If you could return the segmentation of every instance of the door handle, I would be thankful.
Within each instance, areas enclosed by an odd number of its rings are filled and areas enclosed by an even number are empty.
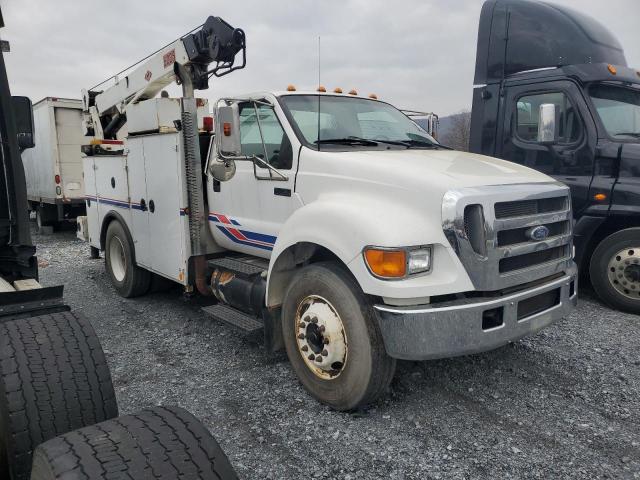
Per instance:
[[[144,198],[143,197],[140,201],[140,206],[142,211],[146,211],[147,209],[146,202]]]
[[[155,209],[155,204],[153,200],[150,200],[149,203],[149,211],[152,213],[154,213]]]
[[[274,188],[274,195],[278,196],[291,197],[291,193],[292,195],[291,189],[283,188]]]

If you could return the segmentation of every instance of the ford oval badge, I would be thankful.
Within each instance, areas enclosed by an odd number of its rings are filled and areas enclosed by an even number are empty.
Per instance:
[[[527,231],[527,236],[533,241],[542,241],[548,238],[550,233],[549,228],[543,225],[541,225],[532,228]]]

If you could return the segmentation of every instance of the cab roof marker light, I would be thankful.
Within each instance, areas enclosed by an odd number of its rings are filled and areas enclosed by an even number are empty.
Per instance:
[[[340,87],[336,87],[333,92],[337,94],[342,94],[343,92],[343,91]],[[640,71],[639,74],[640,76]]]
[[[326,93],[327,90],[326,89],[324,86],[320,85],[317,90],[318,92],[322,93]]]
[[[353,89],[349,92],[349,95],[352,95],[357,96],[358,94],[357,90]]]
[[[378,96],[377,95],[372,93],[372,94],[369,95],[369,98],[372,99],[377,100],[378,98]]]
[[[291,84],[287,86],[287,91],[292,92],[292,91],[296,91],[297,90],[295,86],[292,84]]]

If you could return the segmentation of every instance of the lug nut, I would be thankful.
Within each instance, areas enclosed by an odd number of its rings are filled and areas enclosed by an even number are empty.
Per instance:
[[[326,329],[325,325],[321,325],[319,328],[320,332],[323,333],[324,333]]]
[[[305,339],[305,335],[302,333],[298,335],[298,339],[303,340]]]
[[[310,322],[310,318],[308,315],[304,317],[303,320],[303,321],[308,322]]]
[[[315,359],[315,355],[314,354],[310,354],[308,357],[308,359],[313,361]]]
[[[328,356],[328,352],[326,349],[321,352],[323,356]]]
[[[309,346],[305,345],[301,347],[301,349],[303,352],[307,352],[308,351],[308,347]]]
[[[322,356],[318,356],[315,358],[316,362],[320,362],[319,363],[323,361],[323,357]]]
[[[298,325],[300,329],[304,329],[306,326],[307,325],[303,322],[300,322]]]
[[[318,318],[314,316],[314,317],[311,318],[311,322],[315,324],[319,323],[318,322]]]
[[[327,338],[324,338],[323,342],[326,346],[327,345],[330,343],[330,340]]]

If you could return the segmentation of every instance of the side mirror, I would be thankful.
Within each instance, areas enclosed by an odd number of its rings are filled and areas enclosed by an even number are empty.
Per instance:
[[[220,157],[225,158],[242,157],[240,134],[240,122],[239,111],[237,103],[233,103],[229,105],[217,105],[215,122],[216,126],[216,144],[218,153]]]
[[[549,145],[556,144],[558,136],[556,117],[557,117],[555,104],[540,104],[539,111],[538,134],[537,139],[538,143]]]
[[[35,146],[34,135],[34,124],[32,104],[29,98],[20,96],[12,96],[12,102],[15,120],[17,134],[18,144],[21,151]]]

